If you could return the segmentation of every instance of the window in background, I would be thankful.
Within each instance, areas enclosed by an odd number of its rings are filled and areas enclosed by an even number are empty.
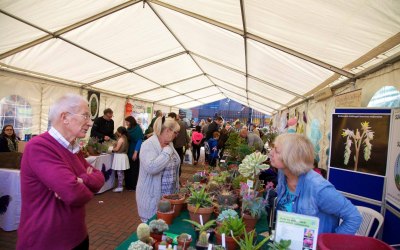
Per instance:
[[[16,134],[19,138],[23,139],[25,134],[31,134],[32,124],[32,109],[30,104],[23,98],[17,95],[12,95],[4,97],[0,101],[0,125],[1,129],[5,125],[11,124],[14,128]]]
[[[387,107],[391,108],[400,107],[400,92],[393,86],[384,86],[375,93],[368,104],[368,107]]]

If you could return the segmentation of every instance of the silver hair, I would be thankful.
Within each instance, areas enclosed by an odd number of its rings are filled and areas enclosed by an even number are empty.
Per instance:
[[[88,104],[88,101],[83,97],[81,95],[69,93],[64,95],[55,101],[51,106],[49,112],[49,121],[54,122],[55,122],[58,117],[60,117],[60,114],[64,112],[69,112],[74,113],[78,112],[79,108],[82,103]]]
[[[161,135],[165,128],[169,128],[174,131],[176,131],[176,132],[180,130],[180,126],[176,120],[172,118],[168,117],[164,118],[162,117],[158,117],[160,118],[157,118],[153,126],[154,132],[157,136]],[[164,123],[163,124],[163,119],[165,119]]]

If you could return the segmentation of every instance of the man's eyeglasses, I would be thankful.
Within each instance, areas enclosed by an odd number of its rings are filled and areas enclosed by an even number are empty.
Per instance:
[[[67,112],[68,113],[74,115],[82,116],[84,119],[84,120],[88,121],[92,119],[91,118],[89,114],[79,114]]]

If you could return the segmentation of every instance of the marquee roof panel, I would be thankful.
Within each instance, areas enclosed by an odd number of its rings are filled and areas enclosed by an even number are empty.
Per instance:
[[[174,108],[187,108],[228,97],[262,112],[275,112],[311,97],[321,88],[342,84],[349,79],[354,80],[359,78],[372,67],[379,68],[388,60],[392,62],[400,60],[400,1],[383,1],[345,0],[331,1],[309,0],[300,1],[278,0],[263,1],[197,0],[111,0],[107,1],[51,0],[2,0],[0,4],[0,70],[31,74],[65,84],[119,94],[156,103],[161,102]]]

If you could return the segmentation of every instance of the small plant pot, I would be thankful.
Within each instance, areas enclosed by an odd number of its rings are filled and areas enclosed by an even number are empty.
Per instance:
[[[208,246],[197,245],[199,244],[197,242],[196,246],[196,250],[207,250],[208,248]]]
[[[258,217],[253,217],[250,215],[243,213],[242,215],[242,219],[245,224],[246,231],[249,232],[254,229],[259,219]]]
[[[150,236],[155,240],[159,242],[163,241],[162,240],[162,235],[164,234],[154,233],[150,233]]]
[[[174,207],[174,218],[178,217],[180,213],[182,210],[183,206],[185,203],[185,196],[180,195],[176,195],[177,197],[177,199],[173,199],[175,198],[175,195],[164,195],[162,198],[170,201],[172,207]]]
[[[208,235],[209,233],[209,239],[208,237],[209,242],[213,242],[214,240],[215,230],[213,228],[209,228],[207,231]],[[195,230],[195,235],[197,240],[199,237],[199,230]]]
[[[171,225],[173,221],[174,217],[174,211],[169,211],[171,212],[164,213],[157,211],[157,217],[158,219],[162,219],[169,225]]]
[[[225,235],[225,240],[227,249],[239,249],[239,247],[238,245],[232,237]],[[218,233],[220,232],[216,232],[215,234],[216,238],[216,241],[218,245],[222,245],[222,238],[221,234]],[[239,237],[236,237],[237,241]]]
[[[178,240],[178,246],[181,246],[182,248],[182,250],[185,250],[189,248],[192,241],[192,237],[191,239],[186,241],[187,242],[181,241],[180,241],[178,237],[177,242]]]
[[[188,208],[191,220],[195,221],[199,223],[200,223],[200,215],[202,215],[203,221],[204,224],[208,222],[210,219],[213,212],[213,207],[200,208],[196,209],[196,207],[188,204]]]

